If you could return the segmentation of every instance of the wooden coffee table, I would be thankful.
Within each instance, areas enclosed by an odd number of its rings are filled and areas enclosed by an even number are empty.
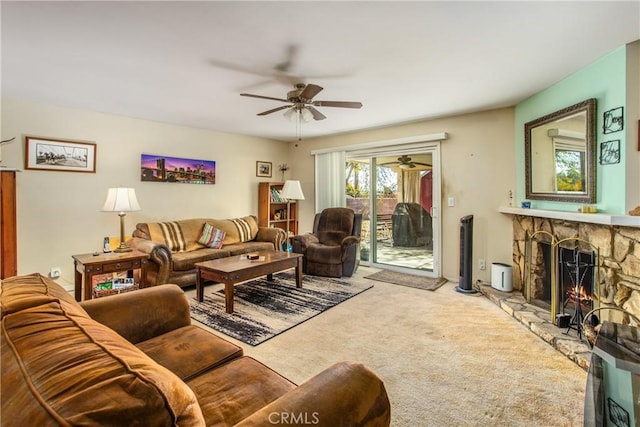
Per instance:
[[[196,286],[197,300],[202,303],[204,294],[203,281],[208,280],[225,284],[225,308],[227,313],[233,313],[234,284],[266,275],[269,281],[273,280],[273,273],[288,269],[295,268],[296,282],[296,287],[302,288],[302,254],[276,251],[256,252],[260,256],[260,260],[248,260],[246,254],[197,263],[195,264],[196,270]]]

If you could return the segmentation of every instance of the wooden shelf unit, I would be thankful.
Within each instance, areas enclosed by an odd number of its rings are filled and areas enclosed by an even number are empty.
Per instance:
[[[298,232],[298,205],[294,199],[290,203],[290,218],[286,219],[287,213],[287,202],[277,201],[273,194],[274,190],[278,192],[282,190],[284,182],[260,182],[259,187],[258,222],[261,227],[277,227],[287,231],[287,222],[289,225],[289,233],[295,236]],[[276,219],[279,213],[279,219]]]

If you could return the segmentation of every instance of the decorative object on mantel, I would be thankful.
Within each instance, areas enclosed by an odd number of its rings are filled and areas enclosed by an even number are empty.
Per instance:
[[[258,161],[256,161],[256,176],[259,177],[264,177],[271,178],[272,176],[272,162]]]
[[[125,212],[140,211],[141,209],[136,196],[134,188],[126,188],[121,187],[117,188],[109,188],[107,196],[102,211],[109,212],[119,212],[118,214],[120,218],[120,246],[113,252],[128,252],[133,250],[126,246],[125,240],[124,223]]]
[[[606,134],[622,131],[624,127],[623,118],[623,107],[619,107],[607,111],[603,113],[603,133]]]
[[[602,141],[600,148],[600,164],[603,165],[616,164],[620,162],[620,140]]]
[[[583,205],[579,208],[579,212],[584,213],[593,214],[598,212],[597,205],[593,204],[585,204],[587,205]]]
[[[141,181],[152,182],[165,182],[176,183],[199,184],[215,184],[216,172],[216,162],[209,160],[190,159],[157,155],[141,154]]]
[[[284,164],[279,165],[279,169],[282,175],[280,180],[284,182],[284,175],[287,170],[289,170],[289,168],[287,164],[286,163]]]
[[[44,138],[26,136],[25,140],[26,142],[25,159],[25,169],[92,173],[96,173],[96,144],[91,142],[85,142]]]
[[[632,216],[640,216],[640,206],[638,206],[628,212],[629,215]]]

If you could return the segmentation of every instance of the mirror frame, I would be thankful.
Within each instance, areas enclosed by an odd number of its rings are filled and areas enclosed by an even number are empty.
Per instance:
[[[591,98],[576,104],[549,114],[524,124],[525,140],[525,179],[526,199],[583,203],[596,203],[596,98]],[[574,195],[569,193],[545,192],[532,192],[531,137],[531,133],[532,129],[575,114],[582,111],[586,112],[586,127],[585,132],[586,154],[586,165],[585,169],[587,176],[585,180],[585,191]]]

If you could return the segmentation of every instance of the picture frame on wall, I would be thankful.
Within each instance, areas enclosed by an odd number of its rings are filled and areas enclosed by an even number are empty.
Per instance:
[[[624,122],[623,115],[624,107],[620,107],[613,109],[609,110],[603,113],[603,133],[606,134],[622,131],[624,127]]]
[[[146,182],[159,182],[189,184],[199,184],[212,185],[216,183],[216,161],[212,160],[195,159],[142,153],[141,156],[141,181]]]
[[[602,141],[600,148],[600,164],[603,165],[616,164],[620,162],[620,140]]]
[[[45,170],[52,171],[73,172],[96,173],[96,157],[97,145],[92,142],[74,141],[68,140],[26,136],[25,139],[25,169],[32,170]]]
[[[272,162],[258,161],[256,161],[256,176],[258,177],[262,177],[271,178],[272,176]]]

